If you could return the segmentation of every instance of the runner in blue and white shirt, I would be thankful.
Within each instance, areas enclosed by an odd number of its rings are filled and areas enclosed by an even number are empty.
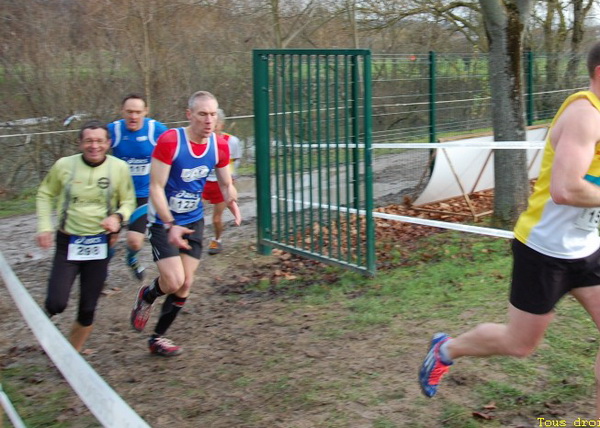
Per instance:
[[[127,234],[127,254],[126,261],[139,281],[143,279],[143,268],[138,261],[137,254],[143,246],[147,222],[147,205],[149,194],[149,184],[151,156],[159,136],[168,129],[163,123],[147,117],[148,109],[145,98],[138,94],[129,94],[123,100],[121,106],[121,113],[123,118],[108,124],[109,133],[112,141],[111,145],[113,155],[127,162],[134,183],[138,207],[131,217]]]

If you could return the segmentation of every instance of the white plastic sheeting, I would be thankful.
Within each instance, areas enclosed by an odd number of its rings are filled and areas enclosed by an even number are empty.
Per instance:
[[[483,190],[494,188],[494,160],[493,149],[486,144],[493,141],[493,135],[483,137],[473,138],[447,143],[447,147],[443,147],[445,143],[436,144],[437,149],[433,172],[425,189],[413,204],[418,205],[445,200]],[[527,149],[529,172],[529,179],[536,178],[539,173],[542,155],[542,148],[548,128],[527,129],[527,142],[523,142],[522,147]],[[501,149],[503,142],[495,142]],[[507,145],[507,147],[519,147],[519,145]],[[479,143],[483,148],[476,147]]]

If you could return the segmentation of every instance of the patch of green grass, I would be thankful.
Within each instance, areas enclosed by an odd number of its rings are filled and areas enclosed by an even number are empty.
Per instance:
[[[341,410],[334,410],[329,413],[328,417],[324,420],[324,426],[328,428],[345,428],[349,426],[349,419],[348,415]]]
[[[543,409],[544,403],[565,403],[574,402],[594,395],[595,379],[593,369],[593,361],[597,351],[597,329],[587,314],[572,298],[567,297],[557,306],[557,319],[548,329],[544,340],[539,349],[532,355],[523,359],[504,357],[496,357],[492,359],[496,373],[504,377],[504,381],[489,382],[476,388],[477,395],[482,404],[488,401],[496,402],[503,411],[519,408],[526,406],[531,408],[538,407]]]
[[[251,377],[243,376],[241,377],[240,377],[234,381],[234,385],[237,387],[246,387],[254,383],[255,379]]]
[[[368,327],[380,325],[388,325],[393,319],[396,306],[395,304],[389,304],[381,299],[377,298],[369,298],[365,297],[350,301],[347,306],[353,313],[348,317],[348,321],[354,323],[355,327],[366,326]]]
[[[479,426],[476,421],[473,420],[472,415],[472,411],[455,403],[449,402],[444,407],[441,416],[441,426],[447,428],[475,428]]]
[[[522,359],[505,357],[495,359],[496,360],[504,372],[510,373],[517,378],[524,379],[529,379],[532,381],[528,384],[533,384],[537,378],[539,378],[540,374],[538,364],[540,363],[535,359],[530,358],[528,359]]]
[[[249,291],[255,291],[264,292],[270,289],[270,281],[267,279],[261,279],[253,286],[248,288]]]
[[[378,272],[376,277],[370,278],[348,271],[340,271],[338,282],[323,284],[316,282],[295,294],[301,303],[324,307],[335,305],[344,308],[347,315],[311,329],[315,336],[337,340],[354,331],[369,331],[388,326],[400,337],[410,336],[410,331],[405,331],[405,324],[429,325],[433,333],[439,326],[451,332],[464,331],[481,322],[505,322],[512,265],[512,256],[509,240],[447,232],[424,238],[420,245],[406,257],[404,267]],[[566,297],[557,308],[557,320],[550,327],[541,348],[528,358],[495,357],[488,361],[493,367],[493,376],[484,375],[474,386],[471,399],[481,405],[496,402],[500,413],[544,412],[544,403],[551,402],[563,403],[576,402],[593,393],[594,382],[593,363],[597,348],[597,329],[587,314],[574,299]],[[442,427],[500,427],[500,420],[479,420],[473,417],[473,409],[446,402],[439,418]],[[339,401],[364,400],[369,391],[369,381],[362,385],[348,384],[340,388]],[[377,394],[370,398],[374,405],[399,399]],[[383,417],[376,422],[383,426],[394,426],[392,421]]]
[[[49,368],[35,365],[23,365],[15,364],[2,369],[2,388],[8,397],[26,426],[31,427],[41,427],[64,428],[72,426],[65,422],[61,422],[61,415],[68,411],[70,405],[73,401],[73,393],[69,385],[63,382],[57,382],[45,375]],[[92,415],[80,415],[78,423],[80,427],[95,427],[99,426]]]
[[[342,274],[339,282],[326,291],[315,286],[304,290],[308,295],[307,300],[314,298],[313,290],[317,289],[316,293],[324,301],[323,294],[333,299],[334,293],[352,294],[352,299],[346,300],[346,306],[352,313],[349,319],[357,325],[389,324],[397,315],[413,319],[425,317],[455,319],[468,308],[481,313],[495,309],[498,301],[489,299],[490,293],[507,294],[511,265],[511,257],[506,241],[487,238],[472,238],[450,233],[445,236],[437,236],[426,240],[425,245],[412,253],[411,258],[413,262],[404,267],[380,273],[374,278],[368,279],[353,273]]]
[[[386,418],[379,418],[375,420],[373,424],[373,428],[396,428],[399,426]]]
[[[498,381],[490,381],[480,384],[478,384],[476,388],[481,398],[484,402],[493,402],[500,403],[503,407],[508,408],[520,405],[532,404],[536,402],[536,396],[527,392],[514,382],[509,383]]]
[[[0,198],[0,218],[2,218],[14,215],[29,214],[35,212],[36,206],[36,198],[37,188],[29,188],[18,194],[10,197]]]

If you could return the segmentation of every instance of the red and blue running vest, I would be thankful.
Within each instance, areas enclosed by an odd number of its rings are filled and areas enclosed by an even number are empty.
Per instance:
[[[192,143],[188,139],[185,132],[185,128],[177,128],[177,146],[171,166],[169,177],[165,186],[165,192],[168,203],[176,224],[182,225],[192,223],[203,218],[202,192],[208,175],[217,166],[219,159],[216,134],[212,133],[208,140],[208,146],[201,155],[194,155],[192,148]],[[162,220],[157,216],[153,208],[148,213],[150,222],[162,224]]]

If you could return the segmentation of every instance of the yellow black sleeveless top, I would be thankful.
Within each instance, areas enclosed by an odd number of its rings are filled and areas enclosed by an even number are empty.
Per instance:
[[[528,202],[528,208],[520,216],[515,226],[514,231],[515,238],[534,250],[549,256],[566,259],[573,259],[585,257],[596,251],[600,246],[600,237],[598,231],[598,224],[600,220],[600,207],[594,208],[585,208],[554,204],[550,194],[550,185],[553,161],[555,153],[550,141],[552,128],[566,107],[574,101],[583,98],[588,99],[600,112],[600,100],[591,91],[582,91],[572,95],[565,100],[552,121],[547,137],[539,176]],[[600,149],[597,145],[594,158],[586,175],[585,179],[600,186]]]

